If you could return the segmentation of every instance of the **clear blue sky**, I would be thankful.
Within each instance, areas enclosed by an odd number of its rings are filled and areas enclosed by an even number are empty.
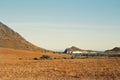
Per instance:
[[[53,50],[63,50],[67,47],[76,46],[83,49],[103,50],[115,47],[116,46],[120,46],[120,0],[0,0],[0,21],[1,21],[9,26],[13,29],[18,32],[29,41],[41,47]]]

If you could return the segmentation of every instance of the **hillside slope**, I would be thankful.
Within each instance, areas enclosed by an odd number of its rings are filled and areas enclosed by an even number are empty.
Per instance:
[[[103,53],[115,54],[120,54],[120,47],[115,47],[115,48],[108,50],[107,50]]]
[[[47,52],[48,51],[49,53],[49,50],[44,49],[36,46],[26,40],[20,35],[16,32],[14,31],[10,28],[4,24],[0,22],[0,47],[5,48],[10,48],[23,50],[38,51],[43,52]]]

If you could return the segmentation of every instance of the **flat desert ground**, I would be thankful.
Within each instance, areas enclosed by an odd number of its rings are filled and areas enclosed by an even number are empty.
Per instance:
[[[120,59],[68,59],[64,60],[1,60],[0,63],[0,80],[120,80]]]
[[[39,55],[40,54],[31,52],[19,51],[20,50],[15,51],[10,49],[1,49],[0,55],[0,80],[120,80],[120,58],[108,58],[94,59],[90,58],[80,59],[62,59],[44,60],[19,60],[15,58],[24,57],[38,57]],[[53,56],[62,57],[67,55],[65,55],[60,56],[60,54],[59,54],[54,54],[50,55]],[[11,58],[14,57],[13,59]],[[24,52],[24,54],[22,53]],[[28,55],[29,53],[29,56]],[[34,54],[36,55],[33,55]]]

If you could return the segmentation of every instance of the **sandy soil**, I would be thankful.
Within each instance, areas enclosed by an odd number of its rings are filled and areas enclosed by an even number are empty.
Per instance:
[[[1,60],[0,63],[0,80],[120,80],[120,59],[67,59],[65,60],[31,60]]]

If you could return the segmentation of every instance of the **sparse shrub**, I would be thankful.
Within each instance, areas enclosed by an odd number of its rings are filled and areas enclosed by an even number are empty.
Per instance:
[[[33,58],[33,60],[38,60],[38,58]]]
[[[22,60],[22,58],[19,58],[19,60]]]
[[[109,54],[108,57],[120,57],[120,54]]]
[[[57,59],[55,56],[53,59]]]
[[[47,55],[44,55],[39,58],[41,59],[51,59],[51,57]]]
[[[68,59],[65,57],[63,57],[63,59]]]
[[[75,56],[71,56],[70,60],[71,59],[75,59],[76,57]]]

